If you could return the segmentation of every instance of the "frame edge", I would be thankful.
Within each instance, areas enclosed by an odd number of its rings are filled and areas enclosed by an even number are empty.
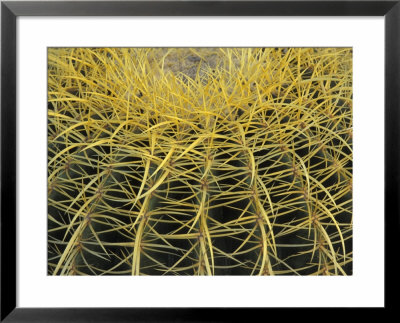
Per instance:
[[[0,250],[1,256],[0,260],[1,264],[1,291],[0,295],[1,303],[1,319],[3,319],[13,311],[15,310],[16,304],[16,238],[15,234],[16,230],[16,122],[16,14],[3,3],[1,5],[1,116],[1,154],[1,218],[0,222],[1,230]]]
[[[385,308],[392,309],[396,305],[388,301],[389,297],[388,286],[398,286],[399,280],[399,276],[389,258],[389,255],[398,253],[396,246],[389,239],[400,235],[400,220],[399,216],[400,212],[400,165],[400,130],[399,126],[400,122],[400,1],[385,15],[385,114],[384,118],[385,126],[385,136],[384,157],[385,173],[384,177],[385,185],[384,205],[385,213]]]

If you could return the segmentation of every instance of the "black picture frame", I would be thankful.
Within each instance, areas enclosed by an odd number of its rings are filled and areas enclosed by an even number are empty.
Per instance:
[[[381,316],[381,310],[389,310],[395,307],[393,290],[399,281],[394,259],[398,253],[396,238],[399,234],[400,221],[399,214],[400,148],[400,113],[400,1],[262,1],[90,1],[1,1],[1,8],[1,244],[1,322],[159,322],[226,321],[233,322],[244,316],[257,318],[266,315],[267,308],[87,308],[18,308],[16,304],[17,296],[16,233],[16,194],[17,190],[16,175],[17,168],[16,141],[17,130],[16,117],[16,48],[17,40],[16,19],[20,16],[384,16],[385,22],[385,190],[385,303],[384,309],[378,309]],[[293,312],[285,308],[286,314],[292,316]],[[325,312],[324,316],[331,315]]]

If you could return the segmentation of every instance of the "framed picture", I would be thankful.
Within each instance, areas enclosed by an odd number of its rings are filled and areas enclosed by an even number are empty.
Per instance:
[[[75,1],[3,1],[1,8],[1,139],[1,320],[7,322],[32,321],[72,322],[97,321],[235,321],[241,315],[264,315],[269,308],[392,308],[389,280],[397,280],[388,262],[395,246],[391,238],[398,234],[399,94],[399,1]]]

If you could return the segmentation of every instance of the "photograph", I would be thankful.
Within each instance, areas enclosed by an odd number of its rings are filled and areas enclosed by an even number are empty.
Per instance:
[[[47,47],[47,276],[100,276],[104,275],[145,276],[290,276],[353,276],[353,49],[349,47],[133,47]]]

